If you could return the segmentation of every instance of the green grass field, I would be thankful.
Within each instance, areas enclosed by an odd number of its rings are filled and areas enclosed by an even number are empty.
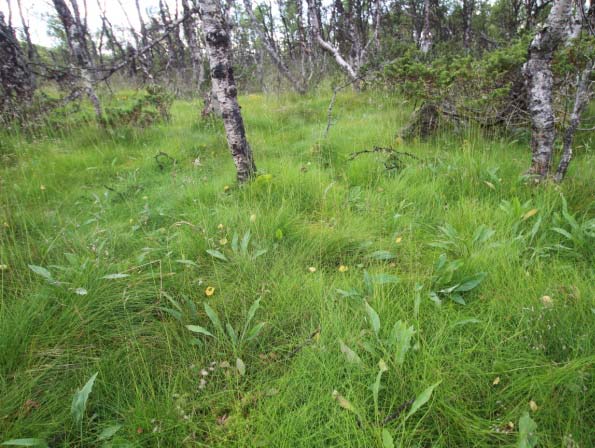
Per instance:
[[[428,142],[402,142],[394,136],[407,120],[412,107],[384,92],[340,93],[328,139],[322,139],[330,94],[322,92],[307,98],[251,95],[240,98],[260,176],[251,184],[239,189],[220,124],[199,119],[199,104],[175,101],[172,122],[143,130],[120,129],[108,132],[89,124],[64,132],[54,128],[40,139],[4,137],[0,189],[0,441],[37,437],[52,447],[347,447],[595,447],[595,158],[584,140],[564,185],[530,185],[520,176],[529,164],[528,142],[504,137],[485,138],[476,130],[445,133]],[[377,145],[410,152],[395,169],[386,170],[384,154],[363,154],[351,161],[348,154]],[[72,411],[73,396],[97,372],[91,393]],[[161,169],[154,157],[162,150],[177,161],[160,157]]]

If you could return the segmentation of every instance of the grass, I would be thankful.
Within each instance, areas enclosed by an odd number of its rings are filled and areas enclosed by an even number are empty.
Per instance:
[[[36,139],[6,137],[2,146],[4,165],[0,172],[0,441],[28,437],[43,439],[52,447],[95,446],[246,446],[289,447],[390,446],[409,447],[516,446],[522,438],[518,420],[528,411],[541,447],[595,446],[595,388],[594,185],[595,157],[583,149],[563,186],[530,186],[519,176],[528,164],[527,142],[498,137],[485,138],[476,129],[447,133],[428,142],[401,143],[394,135],[408,117],[410,107],[385,92],[343,93],[338,96],[330,136],[322,141],[328,98],[324,93],[306,98],[251,95],[241,98],[249,138],[262,176],[244,188],[234,187],[234,172],[220,124],[200,121],[198,104],[176,101],[171,123],[144,130],[119,129],[110,133],[85,125],[62,133],[59,127]],[[349,162],[350,152],[385,145],[415,154],[421,160],[407,159],[399,170],[385,171],[381,155],[362,155]],[[71,413],[72,396],[98,371],[80,425]],[[439,381],[430,398],[406,419],[413,398]],[[443,290],[477,277],[485,272],[483,282],[457,295]],[[205,311],[206,303],[235,330],[217,329]],[[153,157],[161,150],[177,160],[160,169]],[[235,233],[240,241],[250,231],[246,250],[232,248]],[[251,306],[258,298],[260,306],[241,337]],[[249,341],[247,333],[257,323],[265,323],[258,335]],[[186,325],[198,325],[214,336],[190,332]],[[227,261],[208,255],[207,250],[221,252]],[[106,427],[118,432],[99,440]]]

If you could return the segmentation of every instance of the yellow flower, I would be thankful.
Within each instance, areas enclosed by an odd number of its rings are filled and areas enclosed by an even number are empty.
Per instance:
[[[229,241],[225,238],[223,238],[219,240],[219,244],[222,245],[226,245],[228,242]]]
[[[220,224],[216,227],[220,230],[223,230],[224,229],[224,225],[222,224]]]
[[[215,288],[211,286],[210,286],[205,289],[205,295],[208,297],[214,296],[213,295],[215,291]]]
[[[41,184],[43,185],[40,185],[40,187],[41,191],[45,191],[46,189],[45,185]]]
[[[402,238],[403,237],[399,236],[395,239],[395,243],[398,244],[400,244],[402,242]]]
[[[225,192],[229,191],[230,187],[229,185],[225,185],[223,189],[224,193]]]
[[[317,268],[312,266],[308,268],[308,271],[311,273],[313,273],[317,271]]]
[[[338,269],[340,273],[341,271],[342,273],[348,271],[349,268],[348,267],[344,265],[340,265]]]

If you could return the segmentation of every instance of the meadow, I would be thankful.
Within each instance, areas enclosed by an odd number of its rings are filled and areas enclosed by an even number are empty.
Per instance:
[[[530,162],[527,136],[485,135],[476,128],[452,129],[426,141],[404,141],[397,137],[413,106],[385,91],[341,92],[333,109],[333,126],[324,138],[330,93],[324,90],[308,96],[245,95],[239,99],[260,175],[250,184],[239,188],[220,122],[200,117],[200,102],[176,100],[170,122],[139,129],[120,127],[106,130],[92,124],[50,128],[35,137],[2,134],[0,159],[0,442],[19,439],[21,446],[79,447],[515,447],[595,447],[595,158],[585,135],[565,183],[534,185],[521,175]],[[379,152],[350,155],[379,146],[413,155]]]

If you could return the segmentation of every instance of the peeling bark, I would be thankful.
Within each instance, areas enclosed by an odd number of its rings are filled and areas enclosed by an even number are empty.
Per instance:
[[[531,143],[532,157],[529,173],[542,178],[547,177],[551,167],[555,136],[555,121],[552,96],[553,84],[553,77],[551,65],[554,52],[563,43],[567,30],[567,25],[570,19],[572,10],[572,0],[555,0],[545,25],[536,34],[529,47],[529,58],[523,68],[523,73],[527,83],[529,102],[529,109],[532,125],[532,139]]]
[[[578,80],[575,95],[574,103],[568,126],[565,131],[563,139],[563,153],[555,175],[555,181],[560,182],[564,179],[569,165],[572,159],[573,153],[572,146],[575,134],[580,123],[582,114],[588,105],[593,95],[590,78],[595,68],[595,64],[589,64],[581,73]]]
[[[234,78],[231,57],[231,43],[228,26],[220,9],[217,0],[198,0],[211,71],[212,89],[216,96],[219,103],[226,133],[228,145],[236,167],[238,183],[242,183],[248,181],[254,176],[256,169],[251,149],[247,140],[243,120],[237,98],[237,90]]]

